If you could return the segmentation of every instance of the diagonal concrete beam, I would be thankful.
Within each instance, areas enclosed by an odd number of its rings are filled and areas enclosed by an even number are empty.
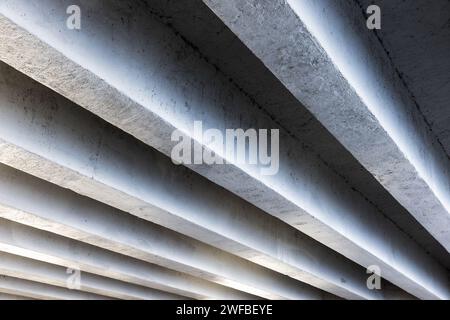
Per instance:
[[[257,297],[178,272],[167,269],[90,245],[54,234],[6,220],[0,218],[0,251],[69,268],[76,269],[86,272],[167,292],[196,299],[257,299]]]
[[[0,275],[2,275],[45,284],[74,290],[69,285],[78,285],[70,283],[68,279],[73,273],[67,273],[67,268],[6,253],[0,253]],[[100,295],[113,298],[127,300],[178,300],[187,298],[181,296],[120,281],[83,272],[79,272],[79,286],[76,290]]]
[[[7,300],[34,300],[34,299],[29,297],[16,295],[4,293],[0,292],[0,300],[4,301]]]
[[[70,103],[8,67],[0,65],[0,69],[7,81],[0,81],[3,94],[0,96],[2,116],[0,120],[1,161],[9,165],[113,206],[142,218],[159,224],[289,276],[345,298],[377,299],[403,296],[388,285],[381,291],[368,290],[366,284],[367,274],[361,267],[302,234],[298,231],[183,167],[174,166],[169,159],[116,129],[106,125],[91,114]],[[20,99],[13,102],[15,98],[26,96],[31,99]],[[37,98],[42,104],[34,104]],[[57,113],[53,108],[58,105]],[[31,89],[34,94],[27,94]],[[208,191],[208,198],[203,196]],[[30,113],[35,115],[29,118]]]
[[[361,163],[449,252],[450,250],[450,157],[446,153],[413,97],[403,83],[385,49],[373,32],[366,27],[366,21],[357,3],[351,0],[343,3],[327,0],[227,1],[206,0],[204,1],[278,78]],[[291,36],[285,37],[287,31]]]
[[[189,43],[194,44],[198,52],[247,95],[266,113],[294,137],[300,137],[302,143],[308,146],[333,170],[343,177],[349,186],[361,194],[376,206],[379,211],[405,232],[421,247],[445,267],[450,270],[450,256],[445,248],[425,230],[405,208],[395,200],[392,196],[316,118],[307,110],[254,54],[234,34],[201,0],[181,0],[168,2],[164,0],[152,0],[146,2],[152,12],[161,17]],[[388,1],[381,1],[383,9],[383,32],[391,24],[385,19],[391,19],[388,10],[396,5],[387,5]],[[361,3],[365,1],[354,0]],[[403,5],[409,7],[408,3]]]
[[[32,281],[20,279],[8,276],[0,275],[0,292],[7,294],[22,296],[34,299],[43,300],[107,300],[112,299],[103,296],[59,287]]]
[[[167,26],[148,17],[149,12],[138,4],[129,8],[120,2],[108,2],[108,9],[99,1],[82,2],[82,7],[90,13],[84,21],[85,32],[72,33],[64,29],[65,19],[59,13],[65,10],[65,3],[21,1],[6,2],[0,9],[4,16],[0,21],[4,36],[0,51],[4,61],[164,153],[169,156],[173,145],[169,138],[174,129],[178,129],[193,137],[192,124],[194,120],[203,119],[205,128],[278,128],[276,124],[225,78],[206,62]],[[449,296],[446,271],[427,255],[392,223],[378,212],[374,206],[347,185],[343,179],[307,149],[303,148],[296,138],[281,130],[280,171],[277,176],[260,176],[257,169],[244,166],[195,166],[191,168],[218,184],[225,187],[264,210],[288,223],[363,266],[376,264],[382,268],[384,277],[409,292],[421,298],[445,298]],[[130,38],[123,27],[115,24],[121,17],[134,16],[133,23],[129,25],[136,37]],[[89,191],[67,180],[57,182],[85,195]],[[108,176],[108,184],[118,184],[118,180]],[[116,198],[108,200],[116,206],[120,205]],[[35,166],[32,174],[43,174]],[[57,31],[50,26],[60,25]],[[102,17],[96,17],[96,12],[101,12]],[[132,51],[128,48],[141,48]]]
[[[67,237],[171,269],[182,272],[259,296],[272,299],[321,299],[329,296],[322,291],[302,283],[200,242],[112,208],[11,168],[0,164],[0,217]]]

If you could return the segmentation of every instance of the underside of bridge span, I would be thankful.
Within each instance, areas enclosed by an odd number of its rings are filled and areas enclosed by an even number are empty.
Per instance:
[[[124,299],[129,300],[184,299],[253,300],[257,299],[318,300],[340,299],[377,300],[405,299],[450,300],[450,2],[446,0],[226,0],[0,0],[0,299]]]

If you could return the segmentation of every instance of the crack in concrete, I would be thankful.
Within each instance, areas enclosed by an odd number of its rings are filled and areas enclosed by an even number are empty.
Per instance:
[[[416,97],[412,91],[409,87],[404,77],[404,73],[399,70],[394,61],[389,51],[385,45],[380,34],[376,29],[372,29],[373,32],[376,37],[382,48],[386,54],[390,62],[392,67],[410,96],[410,97],[414,104],[420,115],[423,119],[429,131],[436,140],[442,150],[450,162],[450,154],[446,150],[438,135],[434,132],[432,123],[427,119],[422,109],[422,108],[418,102]],[[359,7],[361,9],[364,19],[367,19],[368,17],[360,1],[361,0],[353,0]]]

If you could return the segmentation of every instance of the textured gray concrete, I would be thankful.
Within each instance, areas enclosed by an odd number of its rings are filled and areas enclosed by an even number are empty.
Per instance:
[[[2,51],[4,60],[109,121],[167,154],[171,147],[166,141],[174,127],[189,133],[193,119],[204,119],[205,126],[218,128],[258,126],[264,128],[278,127],[269,118],[261,114],[239,90],[222,77],[214,73],[214,68],[201,60],[168,28],[141,16],[139,7],[125,8],[116,3],[111,3],[111,15],[103,10],[101,19],[96,19],[93,11],[87,22],[87,33],[67,34],[67,30],[54,30],[46,28],[50,23],[63,23],[61,16],[42,12],[48,2],[39,2],[39,7],[22,8],[28,13],[25,18],[7,13],[39,37],[43,38],[50,46],[11,25],[5,18],[1,20],[4,34],[15,36],[14,46],[5,39]],[[282,169],[276,177],[257,177],[254,168],[231,166],[212,168],[198,167],[192,168],[268,212],[282,219],[335,250],[364,266],[379,264],[386,278],[406,290],[422,298],[444,298],[448,296],[447,272],[430,258],[400,230],[377,211],[375,207],[348,186],[342,178],[328,168],[307,150],[302,149],[286,132],[282,132],[283,147],[281,151]],[[125,15],[134,9],[138,15],[132,25],[140,30],[132,39],[112,25],[107,30],[100,25],[109,17],[113,22],[119,12]],[[123,52],[134,45],[144,49],[131,52]],[[82,5],[86,8],[100,4],[94,1]],[[162,57],[160,42],[168,44]],[[143,38],[139,36],[143,30],[152,30]],[[45,24],[34,24],[45,15]],[[154,96],[147,96],[148,88],[152,88]],[[55,48],[67,55],[65,59]],[[106,36],[111,32],[115,34],[113,38]],[[38,56],[47,56],[44,62]],[[120,105],[120,112],[113,108]],[[86,46],[90,49],[87,57]],[[145,21],[140,25],[136,21]]]
[[[5,150],[0,160],[9,165],[113,206],[147,220],[152,221],[299,280],[345,298],[358,298],[377,299],[385,297],[401,297],[393,287],[386,285],[384,291],[371,291],[366,288],[366,273],[364,269],[302,234],[286,224],[270,216],[239,198],[184,168],[173,165],[169,159],[117,130],[103,123],[89,113],[56,96],[49,90],[29,80],[15,71],[3,66],[2,73],[8,80],[0,84],[4,91],[0,101],[5,101],[0,136],[4,144],[0,149]],[[44,114],[53,114],[53,106],[58,106],[57,116],[49,119]],[[48,144],[43,149],[42,144],[48,132],[53,132],[48,137]],[[67,161],[66,155],[74,152],[78,154]],[[20,139],[16,134],[18,126],[22,127]],[[31,119],[26,119],[29,113],[36,115]],[[28,97],[15,101],[14,97]],[[94,156],[96,161],[89,165]]]
[[[72,274],[67,272],[67,268],[62,267],[43,262],[22,257],[6,253],[0,253],[0,275],[23,279],[69,289],[75,289],[68,286],[68,279]],[[118,299],[131,300],[172,300],[187,299],[184,297],[144,287],[90,274],[81,271],[79,281],[79,286],[77,290],[81,291]]]
[[[367,6],[369,2],[376,4],[383,10],[383,28],[377,31],[383,46],[388,53],[394,65],[407,87],[435,137],[446,151],[447,155],[450,155],[450,99],[450,83],[449,79],[450,67],[450,60],[448,56],[450,49],[450,2],[446,0],[429,0],[401,1],[377,0],[374,1],[359,0],[361,7]]]
[[[0,217],[67,237],[168,268],[185,273],[266,298],[281,299],[319,299],[328,297],[324,292],[315,288],[225,252],[198,241],[153,224],[69,191],[14,169],[0,165]]]
[[[302,0],[257,2],[253,1],[235,1],[223,2],[206,0],[206,2],[240,38],[292,92],[380,182],[446,249],[450,250],[450,161],[426,122],[407,89],[391,64],[385,50],[371,31],[367,29],[360,7],[353,1],[341,3],[327,0],[317,1]],[[284,37],[287,31],[292,37]]]
[[[450,269],[450,256],[445,248],[436,241],[410,213],[393,198],[390,194],[336,139],[290,92],[273,74],[236,36],[201,0],[180,0],[176,1],[152,0],[146,2],[152,15],[178,32],[194,49],[200,56],[216,67],[217,72],[221,73],[249,96],[259,108],[304,145],[317,154],[320,160],[345,179],[347,184],[376,206],[379,212],[391,220],[414,241],[428,252],[439,262]],[[382,15],[385,22],[382,30],[386,30],[393,21],[403,21],[399,25],[405,24],[403,42],[406,38],[415,43],[405,30],[411,30],[416,23],[411,21],[402,13],[408,4],[406,1],[399,11],[389,10]],[[433,40],[433,45],[446,43],[435,29],[434,33],[440,38]],[[386,1],[395,8],[396,1]],[[426,34],[422,31],[423,39],[427,39]],[[427,61],[425,54],[421,59]],[[397,15],[391,18],[387,14]],[[433,68],[433,73],[437,72],[437,68]],[[441,106],[441,112],[447,109]],[[400,49],[399,57],[404,52]],[[431,76],[426,79],[436,79]]]
[[[50,263],[68,268],[75,268],[82,271],[114,279],[152,288],[195,299],[259,299],[257,297],[194,277],[135,259],[61,236],[6,220],[0,218],[0,251],[18,255],[28,258]]]
[[[35,299],[28,297],[16,295],[10,294],[8,294],[0,292],[0,300],[31,300],[35,300]]]
[[[29,298],[41,300],[109,300],[112,299],[99,295],[53,286],[37,282],[1,275],[0,276],[0,292],[7,294],[29,297]]]

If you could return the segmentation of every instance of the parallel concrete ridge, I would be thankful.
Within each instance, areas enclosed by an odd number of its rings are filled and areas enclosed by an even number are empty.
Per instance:
[[[68,269],[50,264],[5,253],[0,253],[0,274],[13,277],[38,282],[54,286],[73,289],[75,288],[79,290],[118,299],[137,300],[186,299],[186,297],[179,296],[152,289],[146,288],[140,286],[90,274],[89,273],[77,274],[77,270],[69,270],[73,278],[67,276]]]
[[[76,290],[72,290],[67,288],[63,288],[41,283],[7,276],[0,275],[0,292],[11,295],[16,295],[39,300],[112,300],[110,298],[99,295],[84,292]]]
[[[17,295],[4,293],[0,292],[0,300],[36,300],[30,297],[21,296]]]
[[[151,264],[90,245],[51,233],[6,220],[0,219],[0,251],[32,259],[50,263],[67,268],[94,274],[151,288],[160,290],[193,299],[232,299],[236,300],[243,299],[259,299],[257,297],[194,277]]]
[[[338,139],[417,220],[448,250],[450,250],[450,167],[449,158],[415,105],[415,101],[397,74],[386,52],[373,32],[367,29],[360,7],[351,1],[342,3],[324,0],[228,1],[205,0],[204,1],[263,62],[278,78]],[[291,37],[282,36],[287,32],[291,33]]]
[[[78,0],[82,15],[80,30],[67,27],[67,2],[51,0],[1,0],[0,5],[0,299],[446,299],[450,299],[448,257],[441,257],[450,250],[450,161],[382,43],[381,35],[368,29],[359,1],[299,0],[194,0],[188,5],[198,5],[232,36],[264,70],[300,106],[271,115],[265,108],[272,102],[256,99],[203,54],[194,40],[184,37],[163,13],[164,1]],[[354,188],[350,180],[313,149],[315,142],[284,125],[287,117],[300,118],[307,114],[331,133],[330,143],[342,149],[366,175],[359,184],[368,179],[413,220],[400,226],[373,201],[376,191],[367,195]],[[264,166],[241,163],[230,158],[225,141],[219,144],[199,138],[193,126],[199,120],[205,129],[279,129],[279,146],[270,143],[271,152],[280,155],[276,174],[264,174]],[[176,142],[171,135],[177,130],[183,138],[193,139],[193,154],[210,151],[227,164],[174,164],[170,157]],[[368,284],[367,267],[379,267],[383,286],[374,290]],[[413,236],[418,227],[428,237],[427,246],[434,246],[432,256]],[[69,269],[82,272],[76,291],[68,288]],[[239,64],[238,57],[228,63]]]
[[[89,113],[83,111],[39,85],[31,82],[13,70],[4,67],[4,74],[8,76],[8,83],[2,82],[4,108],[0,138],[3,143],[0,148],[5,156],[0,156],[0,161],[16,168],[116,207],[139,217],[159,224],[292,277],[344,298],[381,298],[385,292],[368,290],[365,283],[366,273],[364,269],[304,235],[239,198],[184,168],[173,165],[170,159],[115,129],[102,123]],[[58,104],[58,117],[50,121],[46,116],[27,119],[26,113],[43,114],[52,113],[51,107]],[[30,99],[17,101],[17,105],[11,105],[14,96],[22,96],[31,88],[36,95],[29,95]],[[65,156],[77,150],[77,157],[67,161]],[[32,103],[37,99],[44,103],[43,96],[49,102],[38,106]],[[22,126],[21,137],[16,135],[16,126]],[[386,296],[391,295],[388,285]],[[80,145],[81,140],[89,143]],[[96,161],[89,164],[94,156]]]
[[[0,164],[0,217],[87,243],[181,272],[186,273],[265,298],[282,299],[317,299],[327,297],[323,291],[297,281],[293,281],[287,277],[193,239],[124,213],[117,210],[8,167]],[[54,199],[49,204],[48,198]]]

